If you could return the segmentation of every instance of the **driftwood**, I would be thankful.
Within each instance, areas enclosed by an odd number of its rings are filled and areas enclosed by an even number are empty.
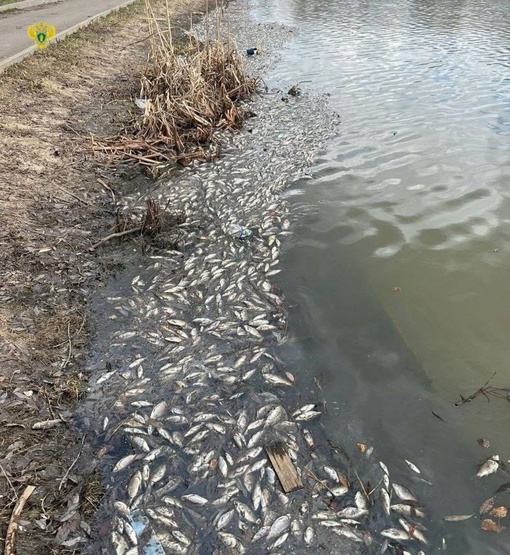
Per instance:
[[[15,550],[14,548],[16,532],[17,532],[19,519],[27,501],[35,489],[35,486],[28,485],[25,489],[17,501],[11,516],[11,518],[7,529],[5,541],[4,555],[15,555]]]
[[[91,249],[89,250],[94,250],[101,245],[106,242],[110,240],[115,238],[124,236],[133,233],[142,231],[142,227],[137,227],[135,228],[134,228],[111,234],[103,238],[95,244],[89,248]]]
[[[281,443],[277,443],[270,446],[266,446],[265,450],[277,475],[285,493],[288,493],[303,488],[303,484],[283,444]]]

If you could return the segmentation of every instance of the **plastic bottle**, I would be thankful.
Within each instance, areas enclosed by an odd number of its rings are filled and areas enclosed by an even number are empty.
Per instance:
[[[253,231],[250,229],[237,224],[230,224],[228,227],[228,234],[234,237],[241,239],[247,238],[253,236]]]

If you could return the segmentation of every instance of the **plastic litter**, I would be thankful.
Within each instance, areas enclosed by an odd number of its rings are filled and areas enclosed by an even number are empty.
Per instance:
[[[145,545],[143,549],[144,555],[166,555],[165,551],[160,541],[153,535]]]
[[[250,48],[246,50],[248,56],[258,55],[258,48]]]
[[[147,103],[146,99],[137,98],[135,99],[135,103],[141,110],[145,110]]]
[[[228,227],[228,234],[239,239],[243,239],[248,238],[253,236],[253,231],[250,229],[237,224],[230,224]]]

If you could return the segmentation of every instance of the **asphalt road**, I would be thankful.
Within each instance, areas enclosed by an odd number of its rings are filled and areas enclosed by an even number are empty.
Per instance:
[[[29,8],[22,11],[4,13],[0,13],[0,68],[9,59],[24,51],[28,48],[34,46],[34,42],[27,36],[27,29],[29,25],[42,21],[55,26],[57,35],[68,30],[90,18],[116,7],[126,3],[126,0],[66,0],[66,1]]]

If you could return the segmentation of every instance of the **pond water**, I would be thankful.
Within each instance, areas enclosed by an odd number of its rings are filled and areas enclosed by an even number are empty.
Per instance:
[[[357,440],[375,447],[374,456],[385,460],[394,474],[408,473],[403,458],[413,461],[433,485],[417,484],[416,489],[434,523],[435,540],[445,537],[450,554],[510,553],[508,530],[499,535],[481,532],[478,506],[509,478],[502,470],[486,479],[474,478],[479,462],[497,452],[505,462],[510,458],[509,433],[510,403],[502,398],[477,396],[472,402],[456,407],[460,394],[467,397],[497,373],[490,385],[510,388],[509,342],[510,332],[510,139],[510,6],[503,0],[254,0],[258,21],[278,21],[301,28],[300,35],[285,52],[275,74],[290,86],[301,80],[301,87],[329,94],[332,108],[342,116],[338,134],[312,168],[314,179],[295,184],[288,197],[301,215],[294,224],[295,235],[287,244],[281,281],[290,312],[292,343],[284,349],[286,360],[320,380],[329,410],[323,424],[330,436],[352,447]],[[476,514],[465,522],[444,523],[445,514]],[[497,505],[510,505],[510,493],[497,495]],[[490,449],[479,447],[477,438],[490,440]]]

